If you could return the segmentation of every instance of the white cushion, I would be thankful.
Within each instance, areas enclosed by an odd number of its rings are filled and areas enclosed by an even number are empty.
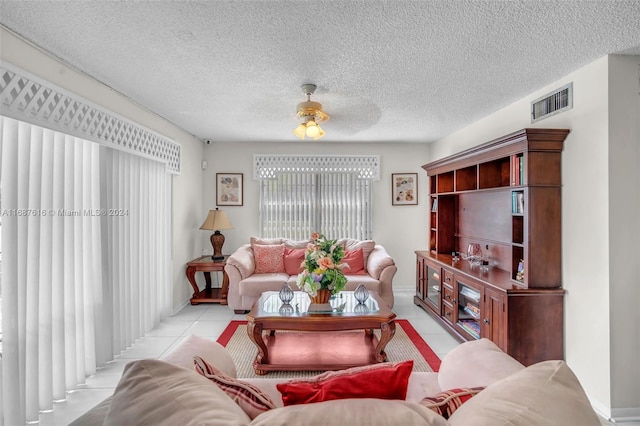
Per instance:
[[[276,273],[254,274],[239,282],[239,294],[243,296],[259,297],[263,292],[270,291],[279,291],[282,287],[291,277],[287,274],[283,272],[281,273]]]
[[[255,426],[291,425],[300,426],[331,426],[342,425],[357,426],[422,425],[444,426],[448,424],[446,420],[431,410],[414,403],[397,400],[367,399],[342,399],[309,404],[293,405],[274,409],[261,414],[254,419],[250,425]]]
[[[190,335],[184,339],[174,348],[168,354],[161,356],[161,360],[183,367],[190,370],[194,370],[194,365],[193,356],[201,356],[205,361],[214,366],[228,376],[236,378],[237,374],[236,367],[232,358],[225,348],[217,342],[206,338],[194,335]]]
[[[457,346],[444,357],[439,370],[438,381],[442,391],[456,388],[468,388],[489,385],[512,374],[525,369],[523,365],[503,351],[489,339],[484,338],[479,340],[469,341]]]
[[[578,380],[564,361],[546,361],[533,365],[491,385],[460,406],[449,419],[451,426],[484,426],[518,425],[535,426],[564,426],[569,425],[592,426],[602,426]]]
[[[246,413],[220,389],[214,383],[192,371],[160,360],[147,359],[132,362],[127,365],[114,393],[112,401],[104,422],[105,426],[151,425],[158,426],[188,426],[203,425],[220,426],[248,425],[250,420]]]

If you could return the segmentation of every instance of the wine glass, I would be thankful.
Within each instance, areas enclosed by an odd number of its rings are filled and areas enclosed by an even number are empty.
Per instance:
[[[479,266],[481,262],[483,256],[481,247],[479,243],[469,243],[467,249],[467,258],[472,266]]]

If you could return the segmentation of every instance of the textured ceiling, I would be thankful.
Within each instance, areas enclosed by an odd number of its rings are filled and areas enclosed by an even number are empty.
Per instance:
[[[379,141],[431,142],[497,110],[609,53],[640,55],[640,1],[178,1],[0,1],[0,24],[202,139],[218,141],[299,141],[292,133],[298,122],[294,107],[305,98],[299,85],[310,82],[319,86],[312,100],[321,102],[332,119],[323,125],[327,135],[322,141],[374,142]]]

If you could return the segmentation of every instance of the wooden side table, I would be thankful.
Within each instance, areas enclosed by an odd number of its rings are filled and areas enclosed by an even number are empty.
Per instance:
[[[194,290],[190,303],[194,305],[201,303],[218,303],[222,305],[227,305],[227,297],[229,282],[228,276],[224,270],[228,256],[225,256],[223,260],[213,261],[211,255],[206,255],[195,259],[187,263],[186,275],[190,283]],[[211,272],[223,272],[223,280],[221,288],[211,288]],[[199,290],[195,277],[196,272],[203,272],[205,277],[206,285],[203,290]]]

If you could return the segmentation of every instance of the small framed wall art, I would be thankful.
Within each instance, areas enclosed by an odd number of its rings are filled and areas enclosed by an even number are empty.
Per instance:
[[[418,205],[418,184],[417,179],[418,177],[417,173],[392,173],[392,205]]]
[[[222,206],[243,206],[243,173],[216,173],[216,204]]]

